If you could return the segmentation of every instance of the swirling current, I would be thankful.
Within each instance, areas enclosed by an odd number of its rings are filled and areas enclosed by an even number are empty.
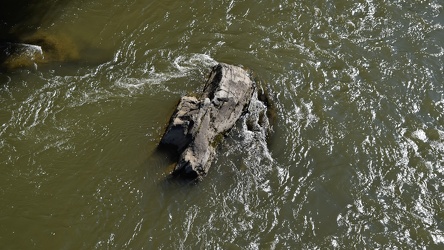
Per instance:
[[[260,0],[185,1],[99,0],[55,0],[37,3],[21,0],[16,4],[6,5],[22,19],[1,19],[2,42],[30,43],[36,37],[51,40],[55,53],[25,67],[11,66],[0,73],[0,244],[2,249],[440,249],[444,247],[444,2],[440,0],[405,1],[401,0]],[[201,91],[211,67],[219,62],[239,65],[253,70],[273,100],[276,119],[272,125],[273,133],[265,140],[240,126],[232,130],[218,150],[207,177],[195,186],[166,179],[172,161],[168,156],[156,153],[156,147],[174,108],[181,96]]]

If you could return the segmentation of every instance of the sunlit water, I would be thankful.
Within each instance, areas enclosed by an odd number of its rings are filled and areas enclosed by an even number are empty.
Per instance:
[[[420,248],[437,249],[444,247],[444,62],[444,2],[440,0],[408,1],[344,1],[196,1],[188,4],[183,1],[88,1],[72,0],[34,7],[33,12],[42,17],[37,25],[33,19],[23,21],[23,26],[32,23],[47,34],[60,34],[71,39],[81,58],[75,61],[49,63],[31,68],[0,73],[0,245],[2,249],[349,249],[357,248],[412,249]],[[203,182],[196,185],[166,180],[172,160],[154,150],[181,95],[201,91],[210,68],[218,62],[224,62],[251,68],[269,89],[277,113],[272,135],[266,143],[239,125],[227,137]]]

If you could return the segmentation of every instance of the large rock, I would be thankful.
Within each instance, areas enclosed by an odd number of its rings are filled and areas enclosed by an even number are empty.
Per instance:
[[[172,173],[173,176],[179,176],[199,179],[206,175],[210,166],[211,161],[214,156],[216,147],[223,137],[235,124],[241,116],[248,108],[255,89],[255,85],[248,72],[239,67],[225,64],[219,64],[213,68],[209,78],[205,85],[202,95],[198,97],[182,97],[159,144],[160,147],[167,147],[177,151],[180,156],[177,164]]]

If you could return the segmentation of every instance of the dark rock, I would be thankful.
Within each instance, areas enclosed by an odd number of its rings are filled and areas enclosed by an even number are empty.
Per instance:
[[[256,87],[248,72],[239,67],[225,64],[219,64],[213,68],[203,90],[203,94],[199,97],[182,97],[174,113],[159,145],[161,147],[169,147],[174,148],[180,156],[177,164],[172,173],[173,176],[179,176],[200,179],[208,173],[208,170],[215,153],[215,149],[226,133],[231,130],[238,120],[248,109],[252,97],[255,92]]]

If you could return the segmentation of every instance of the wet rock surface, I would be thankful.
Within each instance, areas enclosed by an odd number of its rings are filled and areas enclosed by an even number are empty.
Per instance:
[[[197,97],[183,96],[180,101],[160,142],[159,147],[164,149],[175,150],[179,157],[178,162],[171,175],[195,179],[200,179],[207,174],[218,145],[239,120],[247,124],[254,130],[260,129],[265,137],[267,129],[261,129],[269,127],[268,119],[264,118],[266,110],[266,105],[257,99],[256,85],[247,71],[239,67],[226,64],[219,64],[214,66],[206,83],[202,95]]]

